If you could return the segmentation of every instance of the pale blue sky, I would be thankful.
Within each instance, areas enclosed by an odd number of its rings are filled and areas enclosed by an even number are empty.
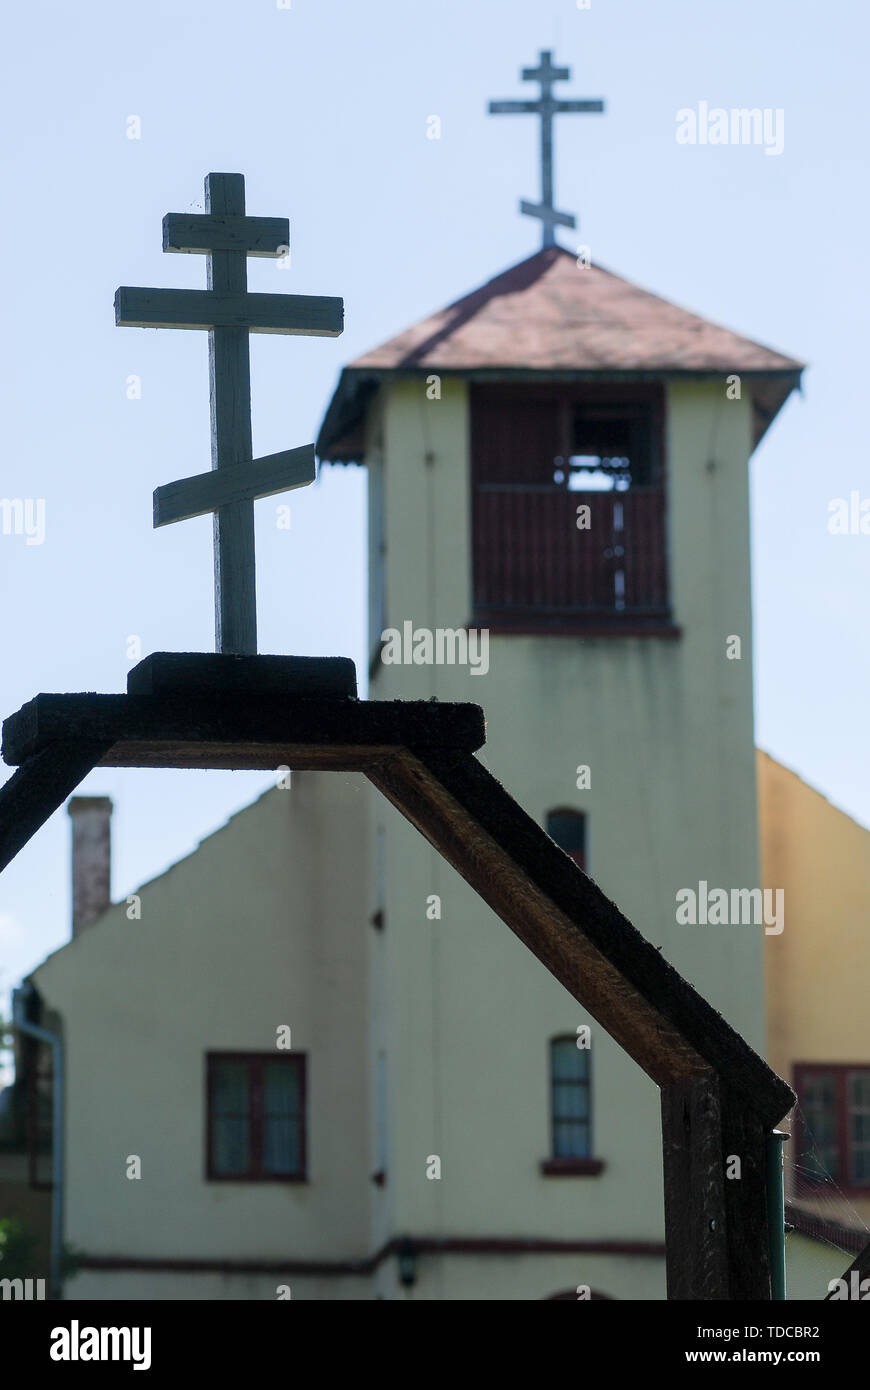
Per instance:
[[[39,690],[123,690],[130,634],[148,650],[210,650],[213,638],[210,520],[151,530],[153,486],[209,467],[206,335],[114,328],[112,301],[117,285],[204,286],[204,259],[161,254],[162,214],[198,208],[207,170],[244,171],[250,212],[291,216],[293,267],[250,262],[251,288],[344,296],[347,330],[338,341],[258,336],[253,341],[254,450],[262,454],[311,441],[342,363],[536,249],[539,232],[515,205],[538,194],[535,120],[486,117],[488,99],[533,94],[517,77],[545,46],[574,71],[564,95],[606,97],[606,116],[562,118],[557,135],[557,205],[581,213],[580,236],[599,262],[639,284],[811,363],[804,399],[790,402],[752,463],[758,742],[848,811],[870,825],[866,710],[869,670],[870,537],[827,535],[827,502],[856,488],[870,496],[866,445],[867,221],[866,6],[844,0],[735,0],[723,7],[682,0],[596,0],[584,11],[572,0],[368,0],[294,0],[286,11],[265,0],[157,0],[138,5],[49,1],[7,12],[1,95],[5,185],[2,496],[46,499],[47,531],[43,546],[0,535],[0,591],[3,595],[0,713],[5,717]],[[327,470],[319,486],[292,495],[293,530],[275,529],[275,498],[257,505],[261,651],[351,655],[364,666],[364,477],[359,470]],[[269,784],[260,775],[100,770],[81,789],[115,798],[115,897],[158,873]],[[6,870],[0,883],[0,992],[69,936],[68,818],[60,811]],[[778,158],[752,147],[684,147],[675,142],[675,111],[699,103],[784,109],[785,150]],[[125,399],[125,379],[142,377],[142,401]],[[426,139],[428,115],[442,117],[442,140]],[[127,116],[141,118],[142,140],[126,139]]]

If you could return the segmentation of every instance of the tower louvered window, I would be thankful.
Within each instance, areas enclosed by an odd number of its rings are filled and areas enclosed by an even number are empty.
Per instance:
[[[663,431],[663,404],[659,386],[616,387],[534,386],[501,384],[473,386],[471,396],[474,614],[476,622],[504,630],[621,629],[661,625],[668,620]]]

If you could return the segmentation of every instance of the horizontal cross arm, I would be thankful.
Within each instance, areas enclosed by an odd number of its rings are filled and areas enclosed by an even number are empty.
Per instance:
[[[220,507],[268,496],[300,487],[315,480],[315,457],[313,444],[295,449],[279,452],[253,461],[226,466],[168,484],[156,489],[153,498],[153,524],[155,528],[215,511]]]
[[[521,213],[538,218],[552,225],[559,225],[574,228],[577,221],[573,215],[559,212],[549,206],[541,204],[535,204],[522,200],[520,204]]]
[[[510,100],[499,100],[489,102],[489,114],[537,114],[540,110],[540,103],[536,101]]]
[[[169,213],[163,219],[163,252],[203,254],[219,251],[240,251],[250,256],[277,257],[289,246],[289,219],[277,218]]]
[[[223,327],[246,328],[254,332],[336,337],[343,332],[343,299],[333,297],[248,293],[222,293],[206,290],[182,290],[120,287],[115,295],[115,320],[117,326],[131,326],[194,329],[211,329]]]
[[[558,100],[554,102],[554,109],[556,113],[602,113],[606,107],[602,99],[580,99],[568,100]]]
[[[553,67],[549,63],[533,68],[522,68],[520,77],[525,81],[537,81],[543,82],[570,81],[571,71],[569,67]]]

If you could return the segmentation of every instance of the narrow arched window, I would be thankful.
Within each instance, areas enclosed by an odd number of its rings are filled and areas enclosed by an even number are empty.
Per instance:
[[[586,815],[581,811],[566,808],[560,808],[549,811],[546,818],[546,832],[574,861],[582,869],[586,870],[587,854]]]
[[[576,1036],[553,1038],[550,1043],[551,1122],[552,1130],[552,1156],[556,1159],[577,1158],[584,1159],[592,1157],[591,1058],[590,1049],[578,1048]]]

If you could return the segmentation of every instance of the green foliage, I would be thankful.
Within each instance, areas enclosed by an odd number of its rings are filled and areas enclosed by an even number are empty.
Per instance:
[[[20,1221],[12,1218],[1,1218],[0,1223],[0,1278],[23,1278],[32,1276],[31,1262],[34,1248],[37,1243],[36,1238],[28,1233]]]

